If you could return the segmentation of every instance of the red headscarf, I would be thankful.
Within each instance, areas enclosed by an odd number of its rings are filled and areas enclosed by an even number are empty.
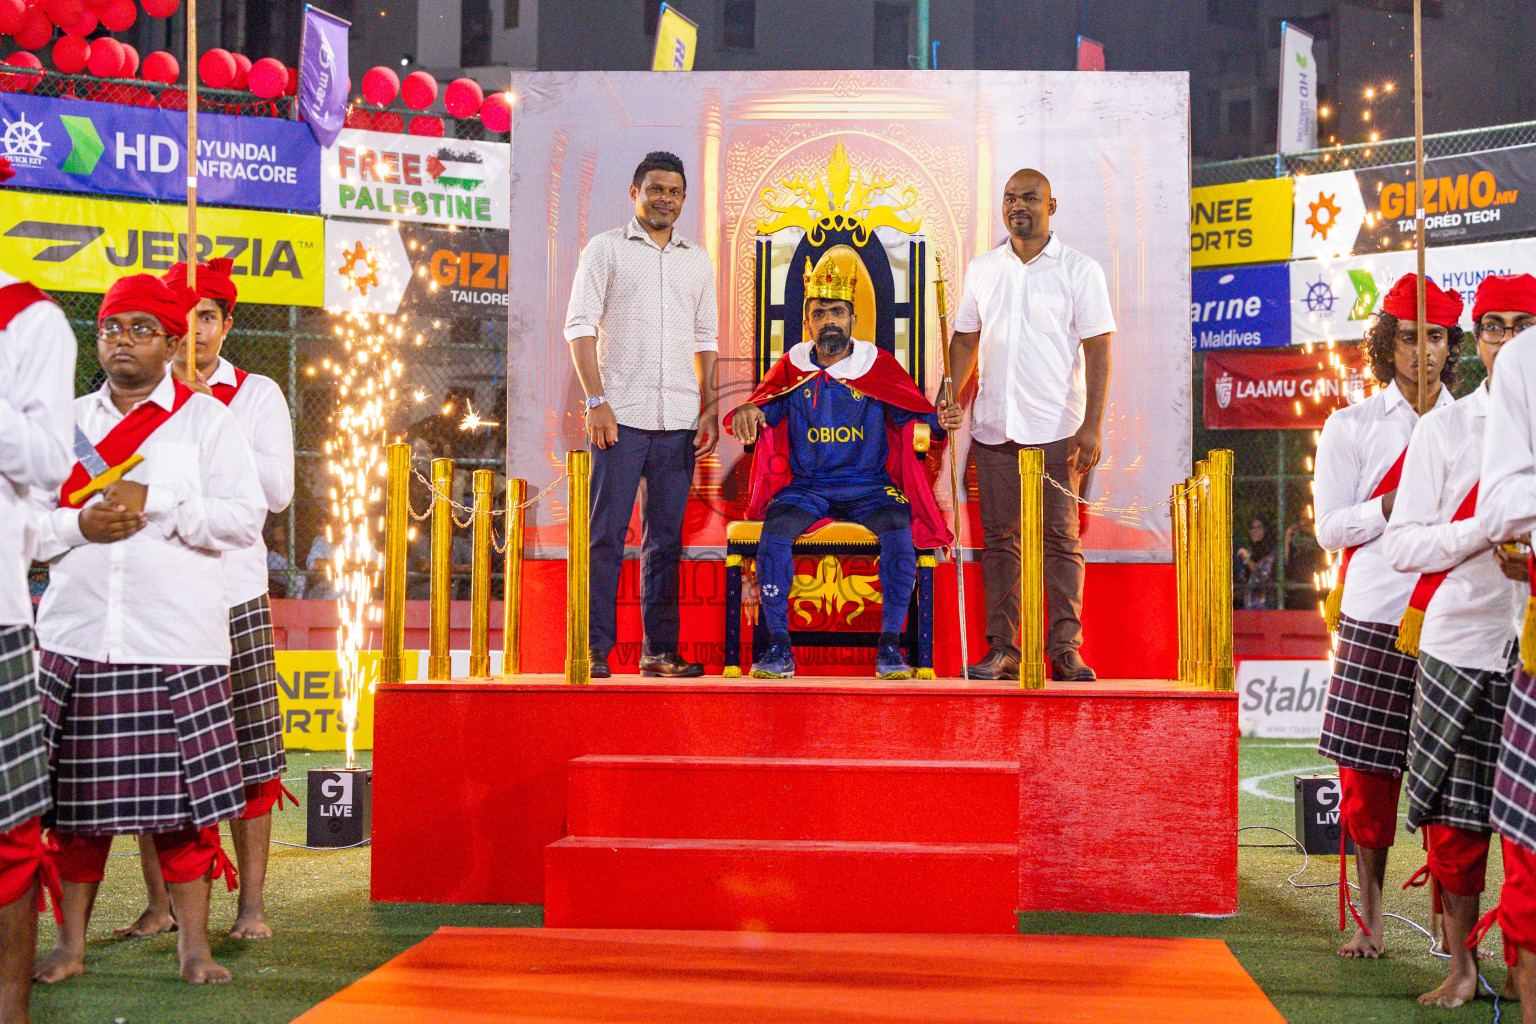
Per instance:
[[[16,173],[11,164],[8,158],[0,157],[0,185],[10,180]]]
[[[225,302],[230,311],[234,308],[239,293],[232,277],[233,259],[221,257],[197,265],[196,288],[198,298],[208,298]],[[174,291],[185,291],[187,287],[187,265],[183,262],[177,262],[163,275],[163,279]]]
[[[1425,278],[1426,322],[1448,328],[1457,325],[1463,309],[1463,300],[1458,292],[1443,290],[1432,281]],[[1402,276],[1393,286],[1382,302],[1382,311],[1400,320],[1413,321],[1417,320],[1417,274],[1411,273]]]
[[[105,294],[98,315],[99,324],[109,316],[129,312],[147,313],[157,318],[168,335],[174,338],[184,338],[188,332],[187,314],[195,304],[185,292],[176,292],[160,278],[150,274],[137,274],[121,278],[114,283]]]
[[[1472,313],[1473,323],[1479,322],[1484,313],[1494,311],[1516,311],[1536,316],[1536,278],[1529,274],[1513,275],[1491,275],[1483,279],[1476,293]]]

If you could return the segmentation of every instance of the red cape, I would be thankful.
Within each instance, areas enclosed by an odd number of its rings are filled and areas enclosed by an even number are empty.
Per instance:
[[[915,420],[898,429],[887,420],[888,455],[884,466],[894,485],[906,496],[911,506],[913,542],[917,548],[946,548],[954,542],[952,534],[934,498],[930,476],[912,448]],[[760,434],[753,457],[748,518],[761,520],[772,497],[793,478],[788,441],[788,418]],[[877,349],[873,365],[862,375],[842,382],[884,403],[911,412],[931,414],[936,411],[906,371],[890,353]],[[749,398],[749,403],[761,406],[825,371],[796,366],[787,351],[767,374]],[[930,450],[937,451],[946,441],[935,436]]]

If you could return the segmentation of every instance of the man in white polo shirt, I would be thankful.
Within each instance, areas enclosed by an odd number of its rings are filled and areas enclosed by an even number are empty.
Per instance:
[[[1078,494],[1082,479],[1098,462],[1111,363],[1110,338],[1116,328],[1103,270],[1093,259],[1062,243],[1050,230],[1050,218],[1058,209],[1048,179],[1036,169],[1017,171],[1006,184],[1001,205],[1009,239],[969,264],[950,346],[953,379],[964,383],[976,367],[980,380],[971,420],[983,532],[982,568],[987,615],[988,656],[966,670],[969,678],[999,679],[1017,676],[1019,665],[1020,491],[1017,453],[1024,448],[1043,448],[1047,481],[1044,488],[1044,576],[1049,622],[1045,648],[1056,680],[1090,681],[1097,677],[1079,655],[1084,562],[1079,541]]]

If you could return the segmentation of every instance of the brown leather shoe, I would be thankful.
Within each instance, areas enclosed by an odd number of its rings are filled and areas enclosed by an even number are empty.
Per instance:
[[[701,677],[704,673],[704,665],[697,663],[688,663],[673,651],[662,655],[646,655],[641,657],[639,664],[640,675],[650,677],[685,678]]]
[[[981,662],[966,667],[966,678],[989,680],[1017,679],[1019,674],[1019,662],[1018,658],[999,648],[993,648]]]
[[[1086,664],[1076,650],[1069,650],[1051,661],[1052,679],[1059,681],[1086,682],[1096,681],[1097,677],[1093,669]]]

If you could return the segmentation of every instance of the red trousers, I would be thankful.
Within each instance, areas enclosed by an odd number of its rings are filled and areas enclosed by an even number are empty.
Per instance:
[[[1473,948],[1496,919],[1503,934],[1506,963],[1513,968],[1517,959],[1517,950],[1523,949],[1536,955],[1536,853],[1505,837],[1502,841],[1504,880],[1499,903],[1484,916],[1468,941],[1469,948]]]
[[[280,779],[272,779],[265,782],[245,786],[244,792],[247,802],[245,810],[240,814],[240,820],[252,820],[271,813],[275,805],[282,810],[284,796],[297,807],[299,803],[296,797],[284,787]]]
[[[229,890],[234,891],[238,884],[235,870],[220,842],[217,827],[212,826],[202,829],[189,828],[170,833],[156,833],[153,837],[164,881],[169,884],[187,883],[206,877],[225,877]],[[62,881],[76,883],[98,883],[102,881],[113,837],[61,832],[55,830],[50,834],[52,856]]]
[[[1441,889],[1458,896],[1477,896],[1485,889],[1486,872],[1491,836],[1490,832],[1475,832],[1444,824],[1426,824],[1422,830],[1430,874]]]
[[[1349,836],[1359,846],[1379,849],[1393,847],[1397,830],[1397,810],[1402,781],[1401,775],[1359,770],[1340,766],[1339,771],[1341,790],[1341,820]]]
[[[33,817],[0,835],[0,906],[8,905],[27,896],[36,882],[41,884],[36,898],[39,912],[45,905],[44,892],[53,894],[56,916],[59,911],[59,893],[58,876],[51,861],[47,858],[39,817]]]

